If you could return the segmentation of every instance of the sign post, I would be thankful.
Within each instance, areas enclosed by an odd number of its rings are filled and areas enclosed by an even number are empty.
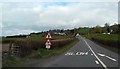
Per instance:
[[[52,39],[51,33],[49,31],[46,37],[47,40],[45,44],[47,49],[48,51],[52,45],[52,42],[51,44],[50,39]]]

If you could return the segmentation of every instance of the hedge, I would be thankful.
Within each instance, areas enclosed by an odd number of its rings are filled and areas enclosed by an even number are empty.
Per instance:
[[[120,41],[107,40],[100,39],[98,38],[92,37],[92,40],[103,44],[106,45],[113,47],[120,48]]]
[[[18,55],[21,56],[25,56],[31,54],[31,53],[33,50],[37,50],[40,49],[45,48],[45,41],[33,40],[18,40],[14,42],[15,47],[16,46],[20,46],[20,47]],[[52,44],[51,49],[54,48],[64,47],[65,45],[69,44],[75,40],[77,38],[69,38],[67,39],[55,40],[51,40],[51,42],[53,45]]]

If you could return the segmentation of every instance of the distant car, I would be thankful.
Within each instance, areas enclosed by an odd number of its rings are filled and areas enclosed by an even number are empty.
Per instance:
[[[76,34],[76,37],[80,37],[80,35],[78,34]]]

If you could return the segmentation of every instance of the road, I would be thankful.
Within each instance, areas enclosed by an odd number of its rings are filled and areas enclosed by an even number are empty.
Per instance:
[[[69,50],[66,52],[58,56],[54,57],[52,57],[44,61],[40,61],[40,62],[35,64],[34,67],[102,67],[104,69],[109,69],[109,67],[118,67],[118,54],[115,53],[107,49],[103,48],[104,47],[97,45],[99,44],[96,44],[90,40],[86,39],[85,38],[80,36],[79,38],[78,36],[79,42]]]

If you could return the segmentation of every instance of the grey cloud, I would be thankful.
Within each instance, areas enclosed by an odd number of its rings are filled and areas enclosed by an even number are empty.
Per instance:
[[[52,29],[59,29],[57,28],[64,29],[71,28],[83,26],[89,26],[89,27],[98,25],[102,25],[106,22],[110,22],[112,24],[113,22],[117,22],[117,8],[116,4],[118,3],[79,3],[71,5],[64,6],[60,5],[61,6],[57,5],[48,5],[48,7],[45,7],[43,6],[47,4],[41,4],[41,3],[36,5],[34,4],[28,4],[26,5],[22,3],[18,5],[15,8],[13,3],[11,7],[6,7],[8,6],[6,5],[4,6],[6,6],[3,10],[3,23],[2,21],[3,27],[3,35],[9,35],[23,33],[29,33],[35,31],[42,31]],[[32,7],[27,7],[30,6]],[[22,8],[23,7],[25,8]],[[21,31],[18,31],[19,30]]]

